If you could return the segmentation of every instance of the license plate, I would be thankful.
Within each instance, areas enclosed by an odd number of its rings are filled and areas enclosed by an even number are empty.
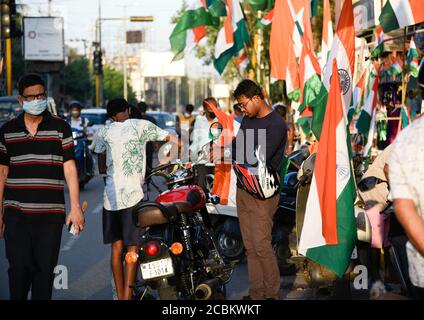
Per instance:
[[[156,260],[158,261],[153,261],[148,263],[144,263],[140,264],[140,266],[142,274],[142,278],[145,280],[174,274],[173,266],[171,258],[165,258],[167,259]]]

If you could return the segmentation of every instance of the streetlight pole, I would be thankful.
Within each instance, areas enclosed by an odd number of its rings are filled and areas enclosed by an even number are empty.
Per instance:
[[[101,18],[101,0],[98,0],[98,17],[96,21],[96,42],[101,50],[101,35],[102,21],[110,20],[119,21],[123,21],[121,20],[127,21],[128,19],[127,17],[121,18]],[[96,106],[100,106],[104,105],[103,92],[103,74],[97,74],[96,77]],[[127,98],[127,77],[126,54],[126,34],[125,32],[124,43],[124,97]],[[153,16],[132,16],[128,18],[132,22],[151,22],[154,20]]]

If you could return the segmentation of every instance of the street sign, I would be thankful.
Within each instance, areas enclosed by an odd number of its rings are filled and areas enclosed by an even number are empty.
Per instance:
[[[141,30],[136,30],[138,31],[127,31],[126,34],[126,43],[129,44],[140,43],[144,42],[143,33]]]

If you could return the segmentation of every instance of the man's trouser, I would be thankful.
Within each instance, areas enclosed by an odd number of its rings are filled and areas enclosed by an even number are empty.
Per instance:
[[[247,192],[238,187],[236,196],[237,208],[237,212],[241,229],[243,241],[246,251],[248,266],[249,290],[249,294],[252,299],[257,300],[268,298],[280,299],[280,275],[276,257],[271,244],[273,223],[273,217],[278,207],[280,196],[278,195],[266,200],[260,200],[256,199]]]
[[[22,219],[8,219],[5,223],[5,233],[6,255],[9,262],[9,271],[8,269],[9,281],[10,299],[15,300],[27,300],[30,288],[31,290],[31,300],[50,300],[52,295],[52,290],[54,278],[54,269],[58,261],[63,224],[57,223],[44,223],[38,222],[30,223],[22,221]]]

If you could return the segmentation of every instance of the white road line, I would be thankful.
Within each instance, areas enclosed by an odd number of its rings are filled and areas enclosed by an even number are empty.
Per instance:
[[[71,250],[71,249],[77,240],[78,240],[79,236],[76,236],[72,235],[68,240],[64,246],[60,251],[67,251]],[[100,213],[103,207],[103,203],[99,203],[94,209],[92,212],[93,213]],[[89,207],[87,210],[90,212]]]

